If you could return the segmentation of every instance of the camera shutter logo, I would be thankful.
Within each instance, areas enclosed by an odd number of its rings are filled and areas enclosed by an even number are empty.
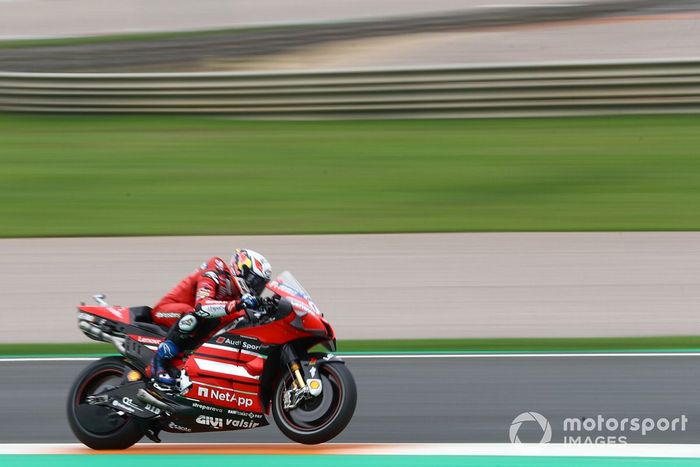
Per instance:
[[[538,423],[543,433],[539,443],[550,443],[552,436],[552,431],[551,426],[547,419],[541,414],[534,412],[525,412],[515,417],[510,427],[509,434],[511,443],[521,443],[518,434],[522,424],[528,422],[534,422]]]

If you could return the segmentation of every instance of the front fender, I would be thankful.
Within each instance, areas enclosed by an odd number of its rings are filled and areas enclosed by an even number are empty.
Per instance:
[[[306,355],[301,360],[302,366],[304,369],[304,373],[308,375],[311,367],[316,367],[333,362],[336,362],[345,364],[345,361],[343,359],[332,353],[313,352]]]

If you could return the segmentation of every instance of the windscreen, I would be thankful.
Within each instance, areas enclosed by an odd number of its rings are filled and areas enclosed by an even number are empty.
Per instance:
[[[285,271],[276,278],[276,280],[279,284],[289,292],[307,300],[311,299],[310,295],[306,291],[296,278],[289,271]]]

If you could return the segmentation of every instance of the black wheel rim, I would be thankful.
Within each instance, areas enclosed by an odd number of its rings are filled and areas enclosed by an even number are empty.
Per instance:
[[[86,401],[87,397],[93,395],[97,395],[105,391],[119,386],[122,381],[124,370],[116,367],[100,369],[91,375],[82,382],[75,395],[74,406],[74,411],[76,420],[82,429],[96,436],[106,436],[119,430],[127,423],[128,418],[121,416],[114,411],[106,407],[89,405]],[[99,419],[101,423],[95,423],[94,419]]]
[[[331,367],[325,365],[320,367],[319,374],[323,389],[320,396],[301,402],[296,408],[289,411],[284,410],[283,394],[292,384],[292,376],[288,374],[284,381],[282,390],[277,393],[277,405],[279,409],[279,414],[283,423],[295,431],[309,434],[321,430],[333,422],[337,417],[345,399],[345,393],[341,378]]]

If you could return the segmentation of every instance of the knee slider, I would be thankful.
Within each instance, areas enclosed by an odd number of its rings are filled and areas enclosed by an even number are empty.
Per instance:
[[[193,331],[197,325],[197,318],[193,314],[189,314],[180,318],[178,322],[178,329],[182,332],[188,333]]]

